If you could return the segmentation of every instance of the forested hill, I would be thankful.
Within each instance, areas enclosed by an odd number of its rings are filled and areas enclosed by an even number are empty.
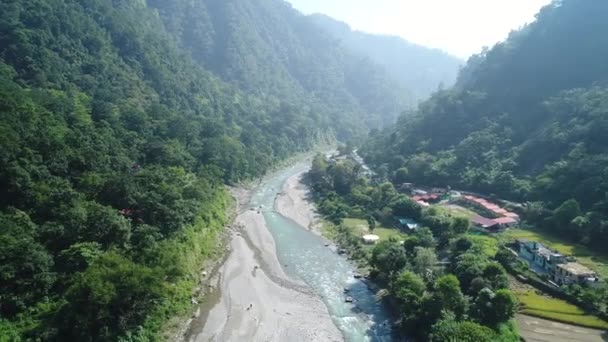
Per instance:
[[[354,133],[361,133],[361,127],[378,127],[393,123],[401,112],[414,103],[407,89],[391,78],[385,70],[362,55],[353,53],[336,42],[335,38],[309,21],[306,17],[282,0],[221,0],[180,1],[148,0],[149,5],[155,8],[171,33],[176,37],[182,47],[190,53],[194,60],[223,79],[270,102],[282,101],[287,109],[295,112],[302,111],[311,116],[331,117],[335,120],[329,125],[336,130],[339,139],[343,139]]]
[[[387,175],[405,167],[399,174],[412,181],[432,185],[445,185],[493,194],[520,201],[540,201],[527,207],[529,221],[579,241],[601,247],[608,243],[608,171],[608,87],[608,37],[603,33],[608,32],[608,2],[601,0],[564,0],[554,2],[541,10],[535,22],[511,34],[506,41],[470,59],[460,75],[455,87],[436,94],[415,112],[402,117],[394,128],[374,134],[361,153]]]
[[[341,45],[356,53],[366,56],[389,72],[404,88],[409,89],[412,96],[415,101],[425,100],[440,87],[449,87],[453,85],[457,77],[460,66],[464,64],[462,60],[439,50],[429,48],[411,43],[399,37],[393,36],[371,34],[352,30],[347,24],[321,14],[314,14],[309,16],[310,20],[320,27],[328,31],[338,39]]]
[[[278,161],[334,137],[356,136],[390,118],[398,111],[398,92],[376,67],[335,47],[282,2],[258,1],[29,0],[0,1],[0,230],[0,340],[89,341],[136,341],[168,339],[159,335],[167,318],[187,312],[203,259],[215,252],[216,237],[225,222],[225,211],[228,201],[223,185],[259,176]],[[175,8],[175,12],[158,11],[165,3]]]

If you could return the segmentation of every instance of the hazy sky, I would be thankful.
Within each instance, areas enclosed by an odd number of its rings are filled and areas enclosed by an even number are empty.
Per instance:
[[[367,32],[397,35],[415,43],[442,49],[457,56],[465,58],[480,51],[483,46],[492,46],[497,42],[505,39],[510,31],[534,20],[534,15],[545,5],[551,2],[550,0],[288,0],[296,8],[306,13],[323,13],[348,23],[355,29]]]

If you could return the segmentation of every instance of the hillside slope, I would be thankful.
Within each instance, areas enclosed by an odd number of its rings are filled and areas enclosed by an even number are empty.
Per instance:
[[[542,201],[545,209],[530,214],[531,221],[558,231],[575,240],[600,246],[606,242],[608,177],[608,136],[604,133],[608,127],[608,63],[608,40],[602,32],[608,32],[608,3],[600,0],[564,0],[554,2],[541,10],[535,22],[510,35],[508,40],[479,55],[472,57],[461,73],[455,87],[436,94],[411,115],[403,116],[394,128],[375,134],[361,151],[369,161],[389,173],[405,166],[412,181],[428,184],[457,187],[494,194],[515,200]],[[569,215],[557,219],[551,211],[564,203],[573,209]]]
[[[370,34],[353,30],[346,24],[324,15],[316,14],[309,16],[310,20],[323,29],[328,31],[337,38],[342,46],[356,53],[367,57],[374,62],[381,66],[411,94],[412,99],[416,102],[426,99],[440,87],[450,87],[455,83],[460,66],[464,64],[463,61],[444,52],[411,43],[399,37],[393,36]]]
[[[223,79],[270,102],[280,101],[290,103],[296,108],[307,108],[311,114],[333,118],[326,123],[337,131],[338,138],[343,139],[353,134],[361,134],[361,122],[366,127],[379,127],[392,123],[401,112],[413,103],[408,99],[407,90],[398,83],[382,68],[361,55],[352,53],[335,42],[335,38],[309,21],[306,17],[282,0],[213,0],[168,2],[159,0],[148,0],[149,5],[158,10],[159,16],[184,49],[189,51],[194,60]]]

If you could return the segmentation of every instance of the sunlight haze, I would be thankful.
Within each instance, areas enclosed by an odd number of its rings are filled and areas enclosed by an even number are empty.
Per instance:
[[[518,28],[524,24],[533,20],[536,13],[545,5],[549,4],[551,0],[467,0],[457,1],[435,0],[311,0],[288,0],[296,8],[306,13],[322,13],[346,22],[354,29],[372,33],[388,34],[400,36],[411,42],[443,50],[460,57],[465,58],[480,51],[483,46],[492,46],[497,42],[505,39],[510,31]]]

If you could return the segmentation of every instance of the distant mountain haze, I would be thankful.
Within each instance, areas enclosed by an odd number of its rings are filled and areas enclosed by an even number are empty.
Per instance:
[[[467,58],[481,51],[484,46],[491,47],[497,43],[505,40],[510,32],[534,20],[534,15],[552,0],[462,0],[456,1],[434,0],[288,0],[297,9],[306,14],[321,13],[347,23],[357,31],[400,37],[408,41],[425,46],[440,49],[461,58]]]
[[[432,49],[409,42],[397,36],[377,35],[352,30],[347,24],[333,19],[323,14],[314,14],[309,16],[312,21],[338,38],[340,43],[350,50],[367,57],[377,64],[385,68],[391,76],[411,93],[415,101],[424,100],[440,87],[450,87],[455,82],[460,66],[464,64],[463,60],[436,49]]]

